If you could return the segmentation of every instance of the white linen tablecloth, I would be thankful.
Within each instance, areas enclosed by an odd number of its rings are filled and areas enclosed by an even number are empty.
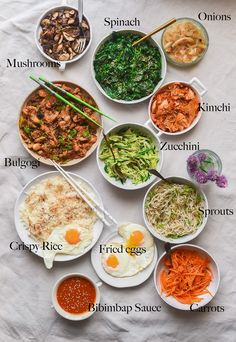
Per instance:
[[[28,156],[20,142],[17,130],[17,121],[20,108],[26,96],[35,88],[35,84],[28,79],[30,73],[46,75],[50,79],[60,79],[75,82],[87,89],[93,95],[105,112],[110,113],[120,122],[134,122],[143,123],[148,119],[147,110],[148,102],[131,106],[115,104],[101,95],[93,82],[90,70],[93,51],[102,37],[111,32],[110,28],[104,26],[104,17],[131,19],[136,16],[141,22],[140,30],[148,31],[171,18],[187,16],[196,18],[200,11],[211,13],[231,15],[232,21],[209,21],[203,22],[208,31],[210,38],[209,50],[201,63],[191,69],[179,69],[168,65],[166,81],[179,80],[189,80],[196,75],[208,89],[204,101],[214,104],[231,102],[231,113],[205,113],[197,126],[187,134],[175,139],[161,138],[171,142],[191,141],[200,143],[200,148],[210,148],[222,157],[224,171],[229,181],[228,189],[220,189],[213,185],[205,186],[210,208],[235,208],[235,176],[236,172],[235,153],[236,64],[235,60],[236,4],[234,0],[223,1],[197,0],[193,1],[159,0],[85,0],[84,9],[93,27],[93,39],[91,48],[82,60],[68,67],[62,75],[56,68],[38,68],[31,70],[27,68],[6,68],[6,58],[22,60],[44,60],[34,44],[34,30],[39,16],[48,8],[60,4],[60,0],[45,0],[39,2],[35,0],[0,0],[0,45],[1,49],[0,60],[1,87],[0,106],[1,175],[0,180],[1,207],[0,211],[1,229],[0,263],[1,267],[0,302],[0,341],[6,342],[19,341],[61,342],[68,341],[157,341],[172,342],[177,341],[236,342],[235,326],[236,308],[236,281],[235,262],[236,254],[235,243],[236,239],[235,216],[213,216],[209,218],[206,228],[193,243],[200,245],[211,253],[219,264],[221,275],[220,289],[210,305],[215,306],[224,306],[224,312],[181,312],[168,307],[159,297],[155,289],[152,276],[144,283],[136,288],[126,289],[117,289],[104,284],[101,289],[101,303],[111,304],[132,305],[139,302],[145,305],[162,305],[161,313],[95,313],[88,321],[72,322],[64,320],[51,307],[51,290],[54,283],[63,274],[71,272],[81,272],[99,280],[90,262],[90,253],[72,262],[56,263],[51,271],[45,268],[42,259],[27,251],[11,251],[8,244],[12,241],[19,241],[14,224],[14,204],[19,193],[25,184],[39,174],[52,169],[43,165],[37,170],[28,169],[22,170],[16,167],[7,168],[2,166],[3,158],[9,156]],[[93,183],[101,195],[105,206],[118,220],[135,222],[143,224],[142,205],[145,189],[133,192],[118,190],[103,179],[96,166],[95,152],[88,159],[69,169],[83,176]],[[164,156],[163,175],[187,176],[186,163],[187,151],[166,151]],[[162,244],[158,241],[159,254],[164,250]],[[107,119],[105,123],[106,129],[112,126]],[[161,34],[156,34],[155,38],[159,43]]]

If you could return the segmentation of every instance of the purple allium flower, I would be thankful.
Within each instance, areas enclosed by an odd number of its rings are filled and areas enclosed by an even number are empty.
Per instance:
[[[198,162],[199,164],[197,157],[192,155],[188,157],[187,162],[187,166],[189,171],[193,176],[194,174],[198,169]]]
[[[207,154],[203,152],[199,153],[197,156],[199,161],[201,162],[207,159]]]
[[[192,155],[190,155],[187,160],[188,167],[189,166],[194,166],[192,165],[196,166],[198,163],[198,158],[196,156]]]
[[[207,174],[204,172],[199,170],[197,171],[196,171],[194,175],[195,175],[195,178],[197,182],[203,184],[207,182],[208,180]]]
[[[216,182],[217,186],[223,188],[227,187],[228,183],[228,182],[225,176],[223,175],[219,176],[218,176],[216,180]]]
[[[211,170],[208,170],[207,175],[208,180],[212,181],[216,181],[218,176],[217,171],[213,169],[209,169]]]

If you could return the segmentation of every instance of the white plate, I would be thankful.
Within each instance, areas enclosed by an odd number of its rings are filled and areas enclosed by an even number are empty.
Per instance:
[[[95,271],[101,280],[110,285],[117,288],[124,288],[137,286],[141,284],[147,280],[153,272],[155,265],[157,261],[158,253],[156,245],[154,239],[154,254],[153,259],[150,265],[140,272],[130,277],[114,277],[107,273],[104,269],[102,265],[102,259],[101,261],[102,253],[99,252],[100,244],[105,244],[111,241],[115,241],[119,243],[124,241],[122,237],[116,232],[112,234],[105,238],[100,239],[96,245],[92,250],[91,255],[91,261]]]
[[[36,177],[25,185],[20,194],[16,202],[14,210],[14,214],[15,226],[18,234],[21,240],[26,244],[37,244],[38,242],[32,238],[29,234],[26,226],[23,222],[20,217],[19,208],[24,201],[27,195],[26,194],[30,189],[33,186],[39,182],[45,179],[53,177],[61,174],[57,171],[50,171],[52,172],[47,172],[40,175]],[[95,223],[93,229],[93,239],[90,245],[86,247],[86,248],[82,254],[76,255],[56,254],[54,261],[66,261],[73,260],[83,255],[89,251],[95,244],[99,238],[102,232],[103,228],[103,223],[98,219]],[[85,183],[88,188],[88,191],[95,195],[97,200],[99,204],[103,207],[101,198],[98,193],[92,185],[92,184],[80,176],[73,173],[68,173],[76,180],[80,180]],[[37,252],[33,250],[36,255],[43,257],[43,250],[39,247]]]
[[[196,251],[203,256],[209,258],[209,266],[213,275],[213,279],[210,284],[208,288],[212,296],[210,294],[200,295],[199,297],[203,298],[203,300],[199,302],[192,305],[191,310],[189,304],[183,304],[176,300],[174,297],[170,296],[167,297],[164,293],[161,293],[160,282],[160,274],[162,270],[166,268],[164,264],[164,258],[167,253],[163,253],[159,259],[155,268],[154,275],[154,283],[157,291],[160,297],[169,305],[177,309],[186,311],[195,310],[209,303],[213,298],[216,294],[219,286],[220,280],[220,274],[219,269],[217,264],[211,255],[205,250],[201,247],[189,244],[177,245],[179,246],[172,247],[172,250],[181,249]]]

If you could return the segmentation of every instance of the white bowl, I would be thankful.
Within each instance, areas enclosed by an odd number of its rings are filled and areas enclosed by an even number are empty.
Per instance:
[[[213,275],[213,279],[210,284],[208,289],[212,295],[208,294],[198,296],[203,299],[199,302],[191,305],[187,304],[183,304],[176,300],[174,297],[170,296],[167,297],[164,293],[161,293],[161,288],[159,279],[160,274],[165,267],[164,263],[164,259],[166,252],[162,254],[157,263],[154,272],[154,281],[155,287],[160,297],[169,305],[175,308],[180,310],[191,311],[196,310],[201,307],[204,306],[210,302],[216,294],[219,286],[220,280],[220,274],[218,266],[216,262],[210,254],[204,249],[198,246],[193,245],[189,244],[177,245],[179,246],[172,247],[172,250],[181,249],[195,251],[201,254],[205,257],[209,258],[210,262],[209,261],[209,266]]]
[[[195,233],[186,235],[182,237],[174,239],[175,238],[171,238],[165,237],[166,236],[160,234],[149,222],[145,212],[145,205],[149,192],[158,184],[163,181],[162,180],[158,180],[149,188],[145,195],[143,202],[143,216],[146,226],[153,235],[157,238],[162,241],[167,242],[174,244],[176,244],[185,243],[190,241],[197,237],[199,235],[206,225],[208,217],[203,216],[203,221],[201,225],[200,225]],[[190,186],[197,190],[199,194],[200,194],[204,201],[204,209],[208,209],[208,202],[205,194],[196,184],[189,180],[185,178],[177,177],[171,176],[173,177],[165,177],[169,180],[175,182],[173,183],[181,184],[185,184]]]
[[[41,54],[46,58],[52,62],[57,63],[60,65],[59,69],[64,72],[66,65],[77,61],[83,57],[88,50],[91,44],[92,38],[92,28],[90,23],[87,17],[83,12],[83,15],[84,19],[86,20],[89,26],[90,32],[90,38],[88,44],[82,53],[77,55],[72,59],[67,61],[63,61],[55,60],[45,53],[40,43],[39,39],[41,31],[42,31],[40,23],[45,16],[52,12],[65,9],[76,10],[77,12],[78,8],[71,6],[67,5],[67,1],[64,1],[65,5],[57,6],[58,7],[53,7],[44,12],[39,19],[37,23],[36,28],[34,35],[36,45]]]
[[[147,186],[153,182],[156,177],[153,175],[149,176],[151,177],[146,181],[142,183],[138,184],[133,184],[128,178],[123,185],[120,180],[115,180],[117,179],[111,177],[106,173],[104,169],[104,164],[105,164],[101,159],[100,161],[99,154],[100,150],[102,141],[105,139],[103,138],[99,143],[97,150],[97,164],[100,171],[103,176],[108,182],[117,187],[122,189],[129,190],[134,190],[143,188]],[[132,129],[138,130],[143,133],[151,137],[156,146],[158,153],[159,156],[159,160],[157,166],[157,170],[160,171],[162,167],[163,161],[163,152],[160,148],[160,141],[159,139],[149,127],[140,124],[132,123],[127,123],[123,124],[119,124],[110,129],[107,133],[108,138],[110,133],[115,133],[123,129],[134,128]]]
[[[149,38],[149,40],[153,46],[158,47],[161,56],[162,66],[161,75],[161,79],[158,83],[153,91],[153,92],[146,96],[139,99],[130,101],[115,99],[109,96],[104,90],[96,79],[95,75],[94,64],[95,56],[97,52],[100,48],[106,41],[110,40],[112,33],[102,39],[95,50],[93,55],[91,68],[92,72],[92,76],[95,83],[100,92],[109,99],[115,102],[125,104],[133,104],[142,102],[149,98],[159,89],[163,82],[166,75],[166,71],[167,67],[165,54],[164,53],[160,45],[155,41],[151,38]],[[122,32],[126,34],[133,33],[133,34],[137,34],[141,36],[145,36],[146,35],[144,32],[135,30],[118,30],[115,32]]]
[[[57,290],[60,284],[66,279],[73,277],[81,277],[86,279],[90,281],[94,287],[96,291],[96,300],[95,304],[99,304],[100,300],[100,292],[99,288],[102,284],[101,282],[97,283],[96,283],[89,277],[80,273],[71,273],[65,275],[58,279],[53,288],[52,293],[52,303],[54,307],[58,314],[65,318],[69,320],[76,321],[78,321],[86,319],[90,317],[96,311],[90,311],[80,314],[73,314],[66,311],[62,309],[57,300]]]
[[[190,87],[198,97],[200,105],[202,102],[202,97],[207,91],[206,87],[202,84],[198,78],[194,77],[188,82],[178,81],[178,80],[170,82],[165,84],[159,89],[154,93],[150,100],[148,110],[149,115],[149,119],[153,126],[159,133],[159,135],[163,134],[167,135],[176,136],[181,135],[191,130],[199,121],[203,112],[200,109],[196,117],[192,123],[189,127],[181,131],[175,132],[167,132],[162,130],[153,122],[151,114],[151,107],[154,99],[157,93],[162,90],[166,86],[176,82],[184,84]]]

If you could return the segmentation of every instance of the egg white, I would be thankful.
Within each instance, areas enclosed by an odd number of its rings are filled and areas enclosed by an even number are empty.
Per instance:
[[[91,230],[71,224],[54,229],[46,241],[47,242],[58,245],[62,245],[62,248],[59,250],[51,250],[43,249],[43,256],[45,265],[48,269],[52,268],[54,259],[56,254],[78,255],[82,254],[87,246],[89,246],[92,241],[93,237],[93,233]],[[71,229],[77,229],[79,233],[80,239],[79,243],[73,244],[68,243],[65,239],[66,232]]]

